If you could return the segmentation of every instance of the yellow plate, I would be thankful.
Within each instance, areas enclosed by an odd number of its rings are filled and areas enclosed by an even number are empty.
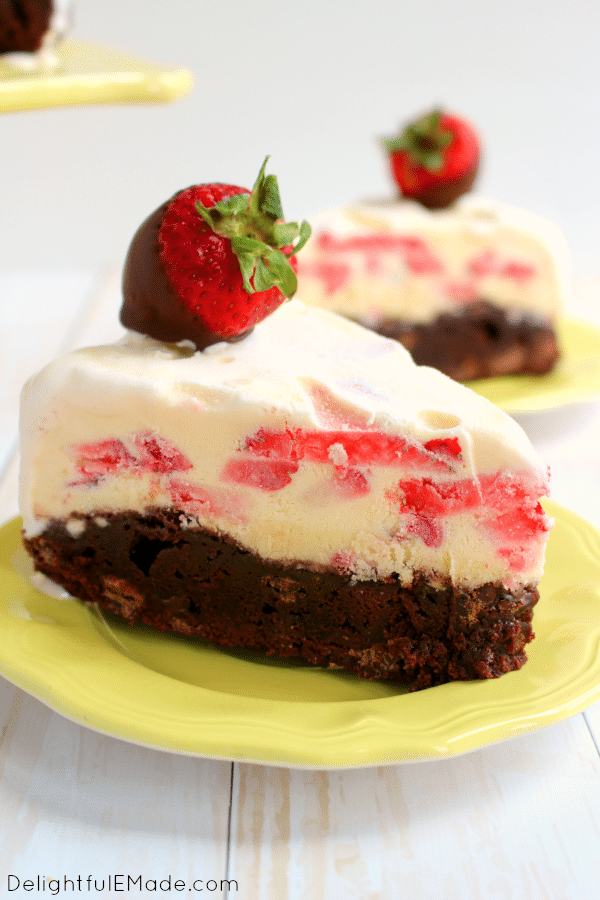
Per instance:
[[[557,330],[558,340],[562,355],[554,371],[544,376],[508,376],[478,380],[467,382],[469,387],[509,413],[537,412],[575,403],[590,401],[600,397],[600,330],[590,324],[566,317],[559,324]]]
[[[19,540],[20,521],[16,519],[0,528],[0,673],[60,713],[84,725],[122,739],[170,751],[209,757],[306,767],[337,768],[423,760],[453,756],[550,724],[577,713],[600,698],[600,534],[588,523],[550,501],[545,505],[557,522],[549,543],[546,569],[534,618],[536,638],[529,646],[529,661],[522,669],[495,680],[453,683],[411,694],[395,686],[363,681],[347,673],[327,671],[291,662],[271,661],[259,654],[223,651],[204,643],[122,624],[73,599],[57,600],[37,591],[27,582],[26,557]]]
[[[128,102],[167,102],[185,95],[192,89],[192,74],[187,70],[164,67],[143,61],[118,51],[77,41],[64,41],[56,50],[60,63],[58,70],[19,73],[0,61],[0,112],[73,105]]]

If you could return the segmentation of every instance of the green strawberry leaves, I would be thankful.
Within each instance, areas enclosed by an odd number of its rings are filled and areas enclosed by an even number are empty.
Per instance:
[[[287,298],[293,296],[297,289],[297,277],[287,258],[281,251],[274,249],[264,258],[258,258],[254,275],[254,282],[255,290],[260,291],[268,290],[274,283]]]
[[[273,175],[265,176],[266,165],[269,158],[268,155],[264,161],[256,181],[253,187],[250,201],[253,208],[274,219],[283,219],[283,213],[276,176]]]
[[[383,146],[390,153],[402,151],[408,154],[414,164],[419,165],[431,172],[437,172],[441,170],[444,164],[444,150],[453,140],[453,133],[441,124],[442,110],[435,109],[409,125],[397,136],[383,140]]]
[[[210,228],[216,231],[219,222],[224,218],[238,215],[246,210],[248,205],[248,194],[237,194],[217,203],[212,207],[205,207],[199,202],[196,203],[196,209]]]
[[[248,237],[232,237],[231,242],[232,248],[238,258],[245,288],[248,293],[267,290],[276,285],[286,297],[291,298],[297,289],[297,278],[287,256],[280,250],[267,245],[262,241]]]
[[[238,259],[245,289],[250,294],[277,287],[289,300],[297,290],[297,278],[289,259],[306,244],[312,231],[306,220],[301,223],[283,221],[283,214],[276,175],[265,175],[268,155],[264,161],[251,193],[237,194],[217,203],[212,207],[206,207],[197,201],[195,208],[206,224],[216,233],[230,239],[232,249]]]

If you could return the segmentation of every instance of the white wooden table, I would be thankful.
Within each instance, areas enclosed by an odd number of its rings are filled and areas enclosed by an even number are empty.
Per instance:
[[[600,894],[600,704],[559,724],[461,757],[433,762],[342,771],[310,771],[191,758],[134,746],[71,723],[0,677],[0,899],[29,896],[235,896],[243,900],[431,900],[597,900]],[[17,411],[19,390],[25,377],[63,349],[114,339],[118,335],[119,279],[117,272],[53,271],[0,274],[0,520],[5,521],[17,513]],[[530,417],[525,425],[554,472],[554,498],[600,526],[600,406],[586,405],[560,417]],[[591,282],[580,289],[575,313],[600,323],[600,288]],[[127,893],[127,875],[135,882]]]

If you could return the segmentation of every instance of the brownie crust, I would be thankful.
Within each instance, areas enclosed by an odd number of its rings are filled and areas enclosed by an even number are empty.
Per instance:
[[[147,515],[124,513],[77,517],[86,525],[82,533],[60,521],[53,521],[41,535],[23,541],[37,568],[82,601],[94,603],[132,623],[140,622],[164,631],[201,636],[221,646],[253,648],[283,657],[300,657],[318,666],[345,668],[366,679],[404,680],[414,691],[454,680],[493,678],[521,667],[526,660],[525,645],[532,640],[532,613],[539,596],[536,587],[526,586],[509,593],[501,584],[487,583],[473,590],[462,590],[437,576],[433,585],[426,572],[416,574],[412,586],[404,586],[393,578],[381,581],[355,581],[348,575],[265,561],[228,538],[202,528],[182,526],[182,514],[165,508]]]
[[[463,382],[474,379],[508,375],[527,374],[542,375],[552,371],[559,357],[559,350],[554,330],[548,322],[531,315],[514,316],[492,303],[482,300],[470,304],[457,313],[440,314],[433,322],[415,324],[394,318],[385,318],[374,324],[363,322],[380,334],[399,341],[408,349],[417,364],[435,367],[455,380]]]

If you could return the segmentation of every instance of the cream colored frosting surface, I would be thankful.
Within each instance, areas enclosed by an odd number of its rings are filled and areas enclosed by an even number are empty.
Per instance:
[[[310,220],[314,235],[299,256],[299,287],[296,299],[350,316],[373,326],[383,317],[400,318],[412,322],[428,322],[443,313],[456,312],[476,299],[484,299],[510,311],[513,315],[534,314],[553,323],[559,314],[570,291],[570,255],[558,226],[538,216],[468,194],[446,209],[430,211],[412,201],[367,201],[324,212]]]
[[[26,384],[22,397],[21,438],[22,454],[21,507],[26,535],[40,534],[52,519],[64,520],[74,535],[85,526],[77,516],[93,514],[101,525],[108,512],[170,507],[180,511],[183,528],[205,526],[230,535],[244,547],[270,560],[336,568],[360,579],[397,575],[409,583],[416,568],[441,574],[469,587],[489,581],[534,582],[540,577],[549,524],[537,502],[547,491],[547,472],[521,428],[497,407],[433,369],[415,366],[409,354],[400,346],[338,316],[294,301],[285,304],[239,343],[218,343],[199,353],[184,345],[167,345],[133,334],[113,345],[80,350],[57,359]]]

